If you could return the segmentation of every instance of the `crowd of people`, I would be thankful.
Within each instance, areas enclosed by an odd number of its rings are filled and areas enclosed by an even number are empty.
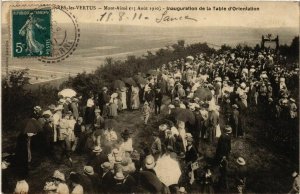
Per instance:
[[[286,58],[273,49],[265,49],[260,51],[248,50],[237,50],[233,52],[226,51],[208,56],[202,53],[173,61],[163,65],[158,69],[149,71],[146,75],[139,73],[134,79],[117,82],[113,87],[103,87],[102,91],[91,91],[86,102],[79,94],[68,96],[60,95],[58,102],[43,109],[38,106],[34,107],[33,114],[24,127],[23,133],[18,136],[16,154],[16,167],[19,179],[14,193],[28,192],[31,188],[25,180],[30,179],[29,166],[35,159],[44,156],[55,162],[66,164],[72,169],[73,162],[72,155],[83,155],[87,156],[81,171],[75,171],[65,174],[59,169],[54,171],[52,176],[45,184],[44,189],[46,193],[127,193],[137,192],[166,193],[183,193],[192,192],[193,185],[198,185],[198,193],[231,192],[244,193],[247,188],[247,161],[241,156],[233,159],[238,167],[235,176],[234,188],[228,188],[228,168],[231,150],[231,138],[244,138],[248,130],[245,122],[249,109],[259,109],[265,116],[265,122],[277,119],[284,120],[297,126],[298,112],[296,97],[291,96],[291,90],[298,86],[299,67],[295,64],[287,64]],[[115,128],[117,115],[122,115],[125,110],[134,111],[141,111],[144,127],[147,127],[153,116],[165,117],[165,122],[151,132],[152,144],[138,150],[130,129],[122,129],[120,135]],[[162,158],[166,161],[176,161],[179,167],[180,175],[174,183],[167,183],[158,172],[157,165]],[[216,147],[216,153],[212,161],[207,162],[205,154],[199,151],[199,141]],[[161,109],[163,105],[168,111],[167,115],[162,113]],[[214,174],[215,167],[220,172],[216,178]],[[299,192],[299,188],[293,187],[294,193]]]

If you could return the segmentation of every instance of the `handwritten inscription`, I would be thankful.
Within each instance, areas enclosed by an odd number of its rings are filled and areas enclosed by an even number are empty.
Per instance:
[[[195,22],[199,21],[197,19],[193,18],[188,15],[172,17],[173,16],[168,15],[168,12],[166,11],[160,16],[162,17],[156,18],[155,22],[156,21],[157,23],[170,22],[175,21],[186,20],[190,20]]]
[[[183,20],[195,22],[199,21],[195,18],[189,16],[189,15],[174,16],[168,15],[170,14],[166,11],[165,11],[161,14],[158,16],[154,18],[153,16],[151,17],[147,15],[142,12],[137,13],[139,12],[128,13],[124,11],[119,11],[121,12],[105,12],[101,14],[97,21],[102,22],[119,21],[121,21],[119,22],[128,20],[135,21],[140,21],[144,20],[144,21],[152,19],[157,23],[163,23],[181,21],[185,21]]]

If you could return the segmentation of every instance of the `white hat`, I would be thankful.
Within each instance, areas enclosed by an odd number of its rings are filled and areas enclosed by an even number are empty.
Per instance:
[[[145,167],[148,169],[153,169],[155,166],[155,161],[153,156],[152,155],[148,155],[145,160]]]
[[[84,173],[88,174],[89,175],[93,175],[94,174],[94,170],[92,166],[84,166]]]
[[[50,110],[47,110],[42,113],[43,116],[48,116],[46,115],[51,116],[52,116],[52,114]]]
[[[243,81],[240,85],[242,89],[243,87],[243,89],[246,88],[246,85]]]
[[[238,159],[236,160],[239,165],[243,166],[247,163],[246,162],[242,157],[238,157]]]
[[[115,176],[113,177],[117,180],[123,180],[125,178],[122,172],[117,172]]]
[[[98,153],[102,151],[102,148],[99,146],[95,146],[93,150],[93,152],[94,152]]]
[[[178,191],[180,192],[178,193],[187,193],[187,192],[184,187],[180,187]]]
[[[58,180],[65,181],[65,175],[58,170],[55,170],[53,176],[53,178],[60,179]]]
[[[165,124],[163,124],[159,126],[159,130],[161,131],[165,131],[167,129],[167,125]]]
[[[14,193],[28,193],[29,189],[29,185],[28,184],[25,180],[20,180],[22,181],[18,181],[16,185]]]

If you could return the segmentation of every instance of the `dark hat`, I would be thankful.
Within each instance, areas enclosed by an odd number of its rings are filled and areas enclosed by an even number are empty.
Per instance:
[[[130,133],[129,133],[128,129],[125,129],[121,134],[122,137],[129,137]]]

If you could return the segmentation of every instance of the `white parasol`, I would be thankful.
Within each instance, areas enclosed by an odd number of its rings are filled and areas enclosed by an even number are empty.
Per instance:
[[[194,57],[190,56],[189,56],[185,58],[189,60],[194,60]]]
[[[72,89],[66,88],[68,89],[64,89],[57,94],[64,97],[69,97],[70,98],[76,96],[77,92]]]
[[[175,160],[170,157],[165,155],[166,156],[163,156],[157,160],[156,165],[154,169],[157,175],[158,179],[162,182],[167,186],[174,185],[172,184],[177,184],[180,177],[182,173],[181,172],[179,163]]]

